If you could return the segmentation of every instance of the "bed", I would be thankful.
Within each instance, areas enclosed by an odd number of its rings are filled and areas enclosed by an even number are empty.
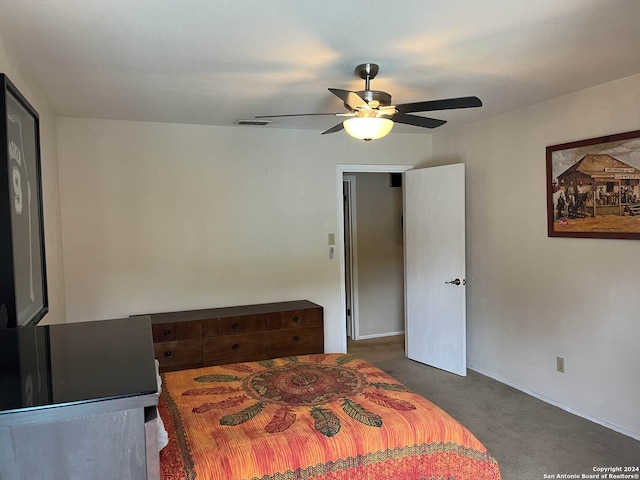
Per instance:
[[[481,443],[465,427],[428,400],[410,391],[388,374],[361,359],[346,354],[315,354],[162,373],[162,390],[158,409],[169,436],[168,445],[160,451],[161,480],[368,480],[420,480],[424,479],[485,480],[501,479],[498,464]]]

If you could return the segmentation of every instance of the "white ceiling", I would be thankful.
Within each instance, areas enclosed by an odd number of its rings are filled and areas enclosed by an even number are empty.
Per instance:
[[[326,89],[363,90],[364,82],[353,73],[356,65],[367,62],[380,64],[380,71],[370,88],[391,93],[394,104],[472,95],[482,98],[483,108],[423,114],[450,121],[444,127],[491,116],[640,72],[640,0],[625,0],[157,0],[2,0],[0,19],[0,40],[20,69],[35,79],[56,115],[65,116],[232,126],[237,120],[262,115],[345,111],[341,101]],[[322,131],[341,121],[330,116],[279,119],[267,128],[307,128]],[[434,131],[405,125],[393,132],[429,133]]]

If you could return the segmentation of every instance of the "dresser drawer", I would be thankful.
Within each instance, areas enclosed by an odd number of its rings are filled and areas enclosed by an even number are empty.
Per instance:
[[[278,312],[268,314],[267,319],[267,330],[274,330],[286,328],[294,328],[303,327],[322,326],[323,322],[323,313],[322,309],[307,309],[303,310],[297,310]]]
[[[264,315],[250,315],[248,316],[228,317],[208,320],[204,322],[204,326],[203,337],[210,337],[224,335],[230,335],[245,334],[257,332],[264,332],[266,327],[266,319]]]
[[[318,327],[310,327],[291,329],[276,330],[267,332],[267,358],[307,354],[323,353],[324,349],[324,337],[322,325]]]
[[[236,335],[225,335],[218,337],[211,337],[203,339],[203,360],[205,365],[210,365],[232,363],[265,359],[265,354],[266,332],[259,332],[259,333]]]
[[[198,339],[196,340],[187,340],[167,342],[154,343],[154,351],[155,357],[159,362],[161,371],[165,371],[170,370],[174,367],[182,367],[191,366],[196,367],[201,366],[202,360],[202,340]]]
[[[202,323],[195,321],[189,321],[187,322],[177,322],[153,324],[152,326],[153,340],[155,343],[181,340],[198,339],[202,337]]]

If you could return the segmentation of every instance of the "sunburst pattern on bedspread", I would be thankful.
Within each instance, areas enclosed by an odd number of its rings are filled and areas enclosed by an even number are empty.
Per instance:
[[[424,479],[495,480],[500,478],[498,465],[480,442],[465,428],[435,405],[409,390],[390,376],[367,362],[348,355],[322,354],[201,368],[164,374],[159,410],[170,436],[169,445],[160,452],[162,480],[356,480],[420,480]]]

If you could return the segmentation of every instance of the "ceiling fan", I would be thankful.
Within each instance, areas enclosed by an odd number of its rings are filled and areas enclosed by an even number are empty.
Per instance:
[[[301,116],[338,116],[351,117],[346,120],[323,132],[322,135],[333,133],[345,129],[349,135],[367,141],[383,137],[389,133],[393,127],[393,122],[426,128],[435,128],[444,125],[447,121],[410,114],[416,112],[469,108],[482,106],[481,100],[474,96],[408,103],[395,105],[391,105],[391,95],[387,92],[370,89],[370,81],[375,78],[379,70],[379,65],[371,63],[367,63],[356,66],[355,73],[366,82],[364,90],[356,92],[331,88],[327,89],[342,100],[349,112],[341,113],[323,113],[268,115],[256,116],[257,119],[264,118],[294,117]]]

